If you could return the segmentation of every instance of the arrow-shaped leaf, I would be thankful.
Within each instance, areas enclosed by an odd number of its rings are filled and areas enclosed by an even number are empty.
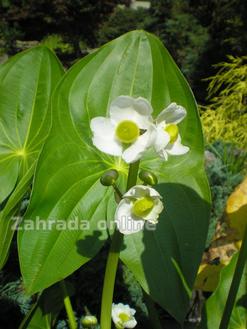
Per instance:
[[[60,63],[56,57],[51,51],[44,47],[37,47],[16,55],[0,67],[0,203],[10,196],[8,201],[0,215],[0,268],[3,266],[7,256],[14,232],[12,228],[14,222],[10,220],[15,213],[16,207],[23,197],[31,183],[37,159],[51,125],[51,118],[50,101],[51,95],[57,83],[63,74],[63,70]]]
[[[190,146],[190,151],[187,155],[175,158],[168,162],[163,162],[151,151],[146,155],[141,167],[152,170],[158,175],[160,184],[158,188],[163,196],[166,210],[161,218],[156,232],[139,233],[126,238],[121,257],[126,264],[133,272],[146,291],[175,317],[181,322],[188,309],[190,292],[203,250],[207,232],[210,199],[208,186],[203,167],[203,141],[200,122],[194,98],[186,82],[167,51],[157,38],[145,32],[133,31],[111,42],[79,62],[65,75],[54,95],[52,107],[53,111],[53,127],[39,160],[32,198],[26,218],[34,221],[37,216],[47,222],[52,219],[74,220],[77,224],[84,218],[90,224],[90,228],[73,230],[69,229],[59,230],[54,225],[49,229],[28,231],[23,229],[19,235],[19,252],[22,271],[26,288],[30,293],[39,291],[70,274],[98,252],[106,236],[106,231],[100,226],[106,217],[111,219],[116,205],[111,190],[100,186],[99,178],[106,169],[114,168],[120,171],[120,189],[126,185],[127,165],[117,159],[98,152],[92,145],[89,124],[93,117],[107,115],[110,102],[120,95],[143,96],[152,103],[155,116],[173,100],[187,109],[188,114],[180,128],[184,144]]]
[[[40,150],[50,128],[51,121],[50,102],[50,96],[55,86],[62,75],[63,71],[61,65],[53,53],[45,47],[37,47],[32,49],[18,54],[2,65],[0,67],[0,187],[0,203],[12,192],[16,184],[25,174],[37,158]]]

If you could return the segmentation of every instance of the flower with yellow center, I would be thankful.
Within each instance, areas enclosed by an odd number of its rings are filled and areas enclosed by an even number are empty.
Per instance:
[[[168,160],[168,155],[183,155],[189,151],[189,147],[182,145],[178,125],[186,116],[186,111],[183,107],[178,105],[175,103],[171,103],[168,107],[163,110],[158,116],[156,120],[156,137],[154,143],[154,147],[156,151],[164,160]]]
[[[115,220],[118,230],[123,234],[130,234],[135,233],[142,230],[146,220],[147,221],[153,224],[158,224],[158,218],[164,207],[161,198],[160,194],[154,189],[148,186],[136,185],[123,195],[123,198],[118,205],[115,215]]]
[[[123,303],[115,304],[113,302],[112,307],[112,319],[117,329],[132,328],[134,328],[137,324],[137,322],[134,317],[136,311],[133,309],[129,307],[131,306],[122,304]]]
[[[153,110],[151,104],[145,99],[141,97],[135,98],[128,96],[118,96],[111,104],[109,110],[109,117],[96,117],[91,120],[90,125],[93,135],[92,139],[94,146],[103,152],[115,156],[121,156],[126,163],[132,163],[140,159],[143,154],[153,143],[155,136],[155,127],[151,115]]]

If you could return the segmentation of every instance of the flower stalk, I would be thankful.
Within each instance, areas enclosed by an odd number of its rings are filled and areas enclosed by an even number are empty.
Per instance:
[[[137,162],[130,164],[129,168],[129,172],[127,182],[127,186],[126,191],[127,191],[136,184],[138,175],[139,165],[140,162],[138,160]]]
[[[73,310],[69,295],[68,296],[68,292],[64,280],[63,280],[59,282],[61,283],[60,284],[63,292],[64,304],[68,319],[69,328],[72,329],[77,329],[77,324]]]
[[[103,291],[102,295],[101,316],[101,329],[111,329],[111,313],[113,297],[114,288],[116,275],[118,264],[119,254],[121,247],[123,239],[123,235],[116,229],[113,235],[110,249],[107,261],[105,274],[104,279]]]
[[[100,318],[101,329],[111,329],[111,314],[115,281],[118,264],[119,256],[123,240],[123,235],[116,228],[112,238],[110,250],[108,256],[105,273],[104,280],[102,296],[101,309],[101,320]],[[127,191],[136,184],[138,174],[139,166],[139,161],[132,164],[130,164],[127,182]]]

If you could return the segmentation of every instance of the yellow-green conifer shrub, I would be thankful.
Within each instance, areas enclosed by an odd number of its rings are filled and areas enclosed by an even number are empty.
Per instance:
[[[216,65],[219,69],[216,75],[209,78],[208,95],[210,101],[210,105],[201,108],[201,117],[205,136],[208,143],[212,142],[216,140],[222,140],[233,143],[242,148],[247,149],[247,56],[240,57],[228,56],[228,61],[220,63]]]

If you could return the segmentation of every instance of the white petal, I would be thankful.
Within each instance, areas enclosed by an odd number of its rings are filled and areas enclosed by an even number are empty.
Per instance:
[[[142,230],[144,225],[144,221],[142,220],[135,220],[133,217],[131,212],[132,204],[128,199],[122,199],[119,204],[116,211],[115,216],[115,220],[118,230],[123,234],[127,235],[131,234],[136,233]]]
[[[136,123],[140,129],[148,129],[152,121],[152,119],[150,115],[148,110],[146,109],[147,105],[141,107],[139,103],[143,100],[142,99],[138,101],[138,98],[137,100],[131,97],[127,96],[120,96],[111,103],[109,113],[110,111],[110,119],[116,124],[117,124],[122,121],[126,120],[130,120]],[[148,113],[147,115],[143,115],[142,113],[146,113],[147,111]],[[137,102],[136,104],[134,103]]]
[[[137,112],[142,115],[146,116],[150,116],[152,114],[153,110],[153,109],[150,103],[147,99],[140,97],[138,97],[138,98],[134,100],[134,107]]]
[[[187,153],[190,149],[188,146],[185,146],[181,144],[181,138],[179,135],[175,143],[168,146],[166,150],[168,154],[173,155],[182,155]]]
[[[120,319],[119,320],[118,313],[114,310],[112,310],[112,319],[115,324],[117,324],[118,323]]]
[[[105,139],[107,138],[112,139],[115,133],[115,126],[114,126],[109,118],[101,117],[96,117],[92,119],[90,123],[90,127],[93,133],[100,136],[100,135],[104,137]]]
[[[154,147],[157,153],[158,152],[159,152],[167,146],[170,140],[170,136],[163,128],[163,124],[162,126],[158,126],[156,129],[156,135],[154,143]]]
[[[130,313],[132,316],[135,315],[136,311],[135,309],[131,308],[130,309]]]
[[[154,127],[153,125],[150,129],[140,136],[138,138],[135,142],[124,151],[122,156],[123,160],[127,163],[131,163],[135,162],[140,159],[146,150],[153,144],[155,137],[155,132]]]
[[[122,155],[122,151],[123,149],[121,144],[118,141],[117,142],[113,136],[112,139],[106,139],[102,136],[98,135],[94,135],[92,139],[93,145],[101,151],[108,154],[115,156],[120,156]]]
[[[166,124],[170,123],[177,124],[183,120],[186,115],[186,111],[185,108],[175,103],[171,103],[168,107],[163,110],[158,116],[156,120],[159,124],[160,123],[164,121]]]
[[[156,197],[162,198],[160,194],[155,189],[151,187],[149,187],[149,196],[151,197],[158,198]]]
[[[137,321],[133,318],[133,319],[126,322],[124,322],[124,327],[127,328],[133,328],[137,325]]]
[[[165,161],[169,160],[168,159],[168,154],[166,150],[167,149],[163,149],[158,152],[159,157],[163,159]]]
[[[153,197],[157,197],[161,198],[161,195],[153,188],[148,186],[140,185],[136,185],[130,189],[123,195],[123,198],[129,197],[130,198],[139,198],[147,196]]]
[[[112,315],[114,312],[115,315],[119,314],[119,309],[125,305],[121,303],[116,304],[112,303]]]
[[[148,186],[140,185],[135,185],[135,186],[129,189],[123,196],[123,198],[140,198],[148,195],[149,193],[149,188]]]
[[[116,125],[121,122],[126,120],[130,120],[136,122],[137,125],[139,123],[135,121],[137,113],[133,108],[130,107],[126,108],[111,107],[110,110],[110,117],[111,119],[114,123]]]
[[[154,224],[156,224],[158,222],[158,218],[160,214],[164,208],[164,206],[161,200],[159,199],[157,199],[155,205],[152,210],[147,216],[143,217],[146,220]]]
[[[112,318],[114,322],[114,323],[118,323],[120,319],[119,318],[119,313],[123,313],[123,312],[125,313],[124,306],[125,305],[121,303],[117,304],[114,304],[113,302],[112,307]]]
[[[133,97],[125,95],[120,95],[122,96],[119,96],[111,102],[110,108],[111,106],[115,107],[115,106],[119,108],[124,108],[133,107],[135,99]]]

